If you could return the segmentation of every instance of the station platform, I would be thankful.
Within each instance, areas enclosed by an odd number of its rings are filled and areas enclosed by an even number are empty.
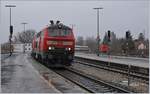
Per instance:
[[[91,59],[96,60],[110,62],[122,64],[131,65],[140,67],[149,68],[149,59],[147,58],[139,58],[135,57],[137,58],[132,57],[128,57],[114,56],[110,56],[110,57],[106,55],[102,55],[98,56],[95,54],[81,53],[75,53],[75,57],[79,57]]]
[[[13,54],[12,56],[2,61],[1,62],[1,92],[4,93],[60,93],[54,86],[45,82],[34,68],[31,63],[30,64],[28,60],[26,55],[25,57],[23,54],[16,55],[18,54]]]

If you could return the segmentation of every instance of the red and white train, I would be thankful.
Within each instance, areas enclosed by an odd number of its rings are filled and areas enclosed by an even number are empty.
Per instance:
[[[38,60],[46,64],[47,65],[52,67],[70,66],[72,61],[73,61],[74,56],[75,44],[75,40],[72,28],[68,27],[69,26],[64,25],[58,21],[57,21],[55,25],[54,22],[51,20],[50,22],[51,24],[43,29],[43,30],[39,32],[35,35],[33,40],[32,43],[32,51],[31,55]]]

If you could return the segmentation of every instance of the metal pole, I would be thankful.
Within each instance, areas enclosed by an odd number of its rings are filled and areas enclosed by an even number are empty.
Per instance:
[[[29,23],[22,22],[24,23],[20,23],[23,24],[24,31],[25,33],[25,25]]]
[[[97,54],[99,57],[99,44],[100,40],[99,31],[99,8],[97,11],[97,43],[98,41],[97,46],[97,52],[98,50]]]
[[[97,54],[99,57],[99,45],[100,41],[99,30],[99,10],[104,8],[101,7],[99,8],[92,8],[97,10]]]
[[[10,42],[10,57],[12,55],[11,46],[11,41],[12,35],[10,35],[10,40],[9,38]],[[11,25],[11,6],[10,8],[10,27]]]
[[[23,24],[24,31],[25,33],[25,25],[29,23],[22,22],[24,23],[20,23]],[[23,51],[25,54],[25,41],[23,47]]]
[[[10,57],[12,55],[11,50],[11,35],[9,36],[10,48]],[[11,25],[11,6],[10,8],[10,27]]]
[[[24,26],[24,33],[25,31],[25,23],[23,24]],[[25,42],[24,45],[24,49],[23,47],[24,50],[24,54],[25,52]]]
[[[10,9],[10,33],[11,31],[11,25],[12,27],[11,22],[11,7],[17,7],[14,5],[5,5],[5,7],[9,7]],[[11,33],[9,37],[10,45],[10,57],[12,54],[12,52],[11,49],[12,51],[11,46],[11,41],[12,35]]]
[[[72,29],[73,31],[73,29],[75,25],[76,24],[70,24]]]
[[[11,6],[10,8],[10,27],[11,25]]]
[[[72,31],[73,29],[73,24],[72,26]]]
[[[130,77],[131,65],[128,65],[128,86],[130,86]]]
[[[25,23],[24,25],[24,33],[25,31]]]
[[[11,35],[9,36],[10,46],[10,57],[12,55],[11,48]]]

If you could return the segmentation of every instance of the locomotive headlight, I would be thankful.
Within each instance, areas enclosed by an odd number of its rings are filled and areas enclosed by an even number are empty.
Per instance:
[[[72,48],[68,48],[69,52],[71,49]]]
[[[49,47],[49,50],[53,49],[51,48],[53,47]]]
[[[54,50],[54,47],[50,47],[47,49],[51,50]]]
[[[66,48],[66,50],[70,51],[72,49],[70,48]]]

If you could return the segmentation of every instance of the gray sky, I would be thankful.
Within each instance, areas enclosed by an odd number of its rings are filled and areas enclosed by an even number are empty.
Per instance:
[[[67,25],[71,26],[71,24],[74,24],[74,32],[76,37],[81,36],[85,37],[90,36],[96,37],[97,31],[96,23],[97,25],[96,18],[96,10],[92,9],[95,7],[103,7],[104,9],[100,11],[100,37],[104,38],[103,37],[105,32],[108,30],[114,31],[116,33],[117,37],[124,37],[125,35],[125,31],[130,30],[133,36],[133,38],[137,38],[138,34],[144,30],[145,30],[146,37],[148,37],[149,23],[148,17],[149,11],[148,12],[149,5],[148,0],[141,0],[133,1],[135,0],[130,1],[126,1],[120,0],[113,1],[109,0],[111,1],[1,1],[0,6],[0,41],[2,43],[8,41],[9,31],[9,8],[4,7],[7,4],[12,4],[16,5],[16,7],[12,9],[12,23],[14,27],[14,35],[18,32],[22,32],[23,30],[23,25],[20,24],[23,22],[27,22],[26,29],[34,29],[38,32],[39,31],[48,24],[49,24],[49,20],[55,20],[53,21],[59,20],[63,23]]]

